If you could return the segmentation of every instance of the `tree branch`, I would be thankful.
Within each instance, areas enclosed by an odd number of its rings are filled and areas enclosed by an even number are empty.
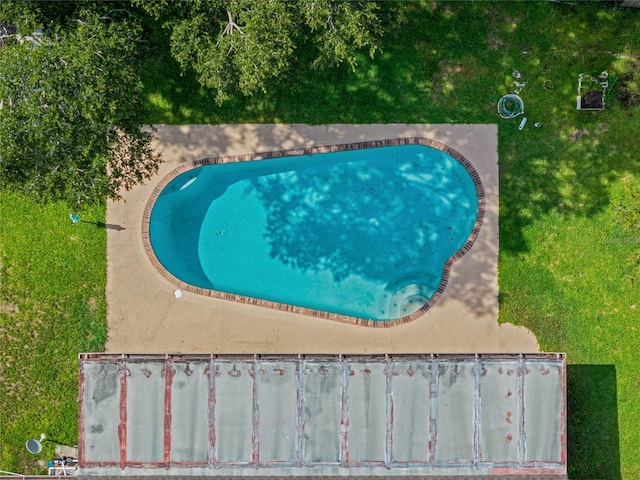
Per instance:
[[[241,34],[245,34],[244,33],[240,27],[234,22],[232,18],[231,11],[227,9],[228,19],[228,23],[224,30],[223,31],[222,35],[231,34],[236,30]]]

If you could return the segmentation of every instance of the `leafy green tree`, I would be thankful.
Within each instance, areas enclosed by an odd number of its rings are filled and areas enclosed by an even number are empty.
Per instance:
[[[346,61],[352,68],[356,68],[358,51],[367,47],[371,56],[378,48],[377,39],[382,32],[377,14],[379,6],[376,2],[363,1],[311,0],[197,0],[148,2],[144,0],[131,0],[137,5],[160,20],[170,32],[172,54],[183,68],[193,68],[202,85],[216,90],[219,103],[228,99],[231,92],[238,90],[246,96],[261,91],[266,92],[269,82],[280,77],[290,68],[301,61],[302,55],[295,55],[301,51],[312,51],[311,65],[318,68],[338,65]]]
[[[62,25],[51,25],[45,33],[28,35],[20,28],[21,33],[5,39],[0,52],[0,187],[20,190],[42,199],[63,199],[73,204],[98,201],[106,197],[119,198],[119,192],[147,179],[156,171],[161,158],[150,149],[152,134],[138,123],[143,114],[142,87],[136,68],[140,30],[136,23],[124,17],[116,21],[89,11],[80,12],[74,21]]]
[[[42,29],[47,26],[60,23],[70,16],[74,15],[80,8],[81,4],[75,1],[62,1],[14,0],[2,0],[0,3],[0,20],[18,28],[18,33],[22,35],[27,35],[37,29]]]

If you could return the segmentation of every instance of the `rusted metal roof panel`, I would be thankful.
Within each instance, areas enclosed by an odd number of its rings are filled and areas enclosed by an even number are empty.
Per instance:
[[[450,463],[454,464],[467,463],[474,463],[475,432],[475,383],[474,364],[467,362],[448,362],[436,365],[438,369],[437,384],[436,421],[437,431],[435,457],[437,463]]]
[[[258,374],[260,378],[257,402],[260,407],[257,431],[258,439],[268,439],[259,443],[260,460],[267,462],[280,462],[292,464],[297,463],[297,426],[299,422],[298,399],[298,388],[299,382],[296,362],[276,361],[260,363]]]
[[[433,442],[431,436],[431,406],[432,400],[431,396],[432,374],[431,366],[417,361],[400,361],[395,363],[395,372],[392,372],[393,390],[391,420],[391,442],[394,447],[392,453],[392,461],[402,463],[428,463],[433,461],[429,447]]]
[[[165,426],[165,415],[164,409],[166,390],[171,388],[170,377],[165,378],[165,363],[152,360],[128,364],[129,375],[120,377],[124,380],[122,390],[126,392],[126,460],[135,463],[159,463],[163,461],[163,454]]]
[[[344,420],[348,426],[347,439],[349,443],[345,442],[345,456],[347,461],[379,463],[383,464],[387,454],[387,446],[389,442],[387,433],[390,429],[390,423],[384,420],[389,418],[387,413],[388,383],[384,364],[369,362],[354,362],[349,365],[347,388],[348,401],[342,402],[345,406]],[[360,405],[364,408],[347,408],[347,405]]]
[[[563,354],[491,355],[305,356],[145,355],[84,354],[80,356],[79,458],[82,475],[131,475],[157,467],[170,476],[219,476],[224,468],[239,476],[337,475],[342,476],[420,475],[432,477],[454,472],[458,475],[566,475],[566,362]]]
[[[118,433],[120,421],[120,403],[122,398],[118,373],[119,367],[118,363],[110,362],[86,362],[81,365],[80,378],[81,393],[84,386],[84,395],[80,394],[81,408],[79,413],[81,419],[85,418],[83,427],[80,431],[82,443],[87,446],[83,450],[85,460],[89,463],[97,463],[118,461],[120,456],[119,451],[119,438]]]
[[[339,464],[341,457],[342,436],[335,433],[342,431],[342,405],[343,366],[339,363],[328,361],[312,361],[304,362],[303,370],[302,405],[303,412],[301,438],[302,464]]]
[[[527,462],[558,462],[562,457],[562,438],[556,434],[558,424],[562,422],[563,410],[549,408],[548,405],[557,405],[562,403],[563,392],[561,387],[564,383],[565,371],[564,366],[557,363],[543,360],[525,362],[524,367],[526,369],[523,377],[524,415],[524,425],[526,429],[526,435],[524,439],[524,457]]]
[[[432,461],[429,445],[433,444],[432,437],[431,412],[431,385],[432,375],[431,366],[417,361],[400,361],[395,363],[395,370],[392,374],[393,388],[391,421],[392,442],[393,446],[392,457],[393,462],[424,464]]]
[[[170,434],[170,461],[182,463],[206,463],[208,458],[209,434],[210,430],[209,405],[209,377],[208,373],[209,361],[196,361],[182,364],[176,368],[171,381],[170,416],[171,423]]]
[[[495,462],[505,461],[518,464],[520,455],[520,440],[521,414],[520,384],[519,365],[517,361],[498,362],[494,361],[483,361],[480,382],[480,407],[482,414],[480,418],[480,442],[483,447],[481,460]]]
[[[249,464],[253,461],[254,405],[254,383],[252,378],[254,367],[250,362],[232,362],[222,361],[215,364],[215,380],[214,390],[215,398],[214,421],[213,425],[215,433],[215,456],[214,461],[221,464]]]

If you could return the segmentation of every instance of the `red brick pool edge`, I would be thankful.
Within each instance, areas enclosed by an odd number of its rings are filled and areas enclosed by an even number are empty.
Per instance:
[[[486,200],[484,188],[479,175],[471,163],[456,150],[438,141],[421,137],[404,137],[398,138],[302,148],[236,155],[226,155],[201,159],[184,164],[170,172],[156,185],[144,209],[142,223],[142,239],[145,252],[154,267],[163,277],[182,290],[204,296],[294,313],[366,327],[387,328],[416,320],[436,304],[444,292],[448,282],[452,265],[469,251],[478,237],[485,213]],[[444,265],[442,279],[433,296],[420,309],[408,315],[392,320],[370,320],[303,307],[229,293],[194,286],[180,280],[167,271],[157,258],[150,242],[149,229],[150,216],[156,200],[168,183],[178,176],[192,169],[207,165],[232,163],[325,153],[403,145],[417,144],[434,148],[444,152],[459,162],[469,173],[476,189],[478,202],[478,212],[471,234],[463,246],[446,260]]]

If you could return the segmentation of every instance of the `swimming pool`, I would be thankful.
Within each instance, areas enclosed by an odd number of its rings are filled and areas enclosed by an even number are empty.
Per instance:
[[[443,292],[451,264],[467,252],[477,237],[484,213],[484,192],[478,175],[469,162],[456,151],[430,139],[406,138],[201,160],[175,170],[157,186],[144,213],[143,230],[145,249],[160,272],[181,288],[201,294],[362,324],[389,324],[412,320],[434,304]]]

